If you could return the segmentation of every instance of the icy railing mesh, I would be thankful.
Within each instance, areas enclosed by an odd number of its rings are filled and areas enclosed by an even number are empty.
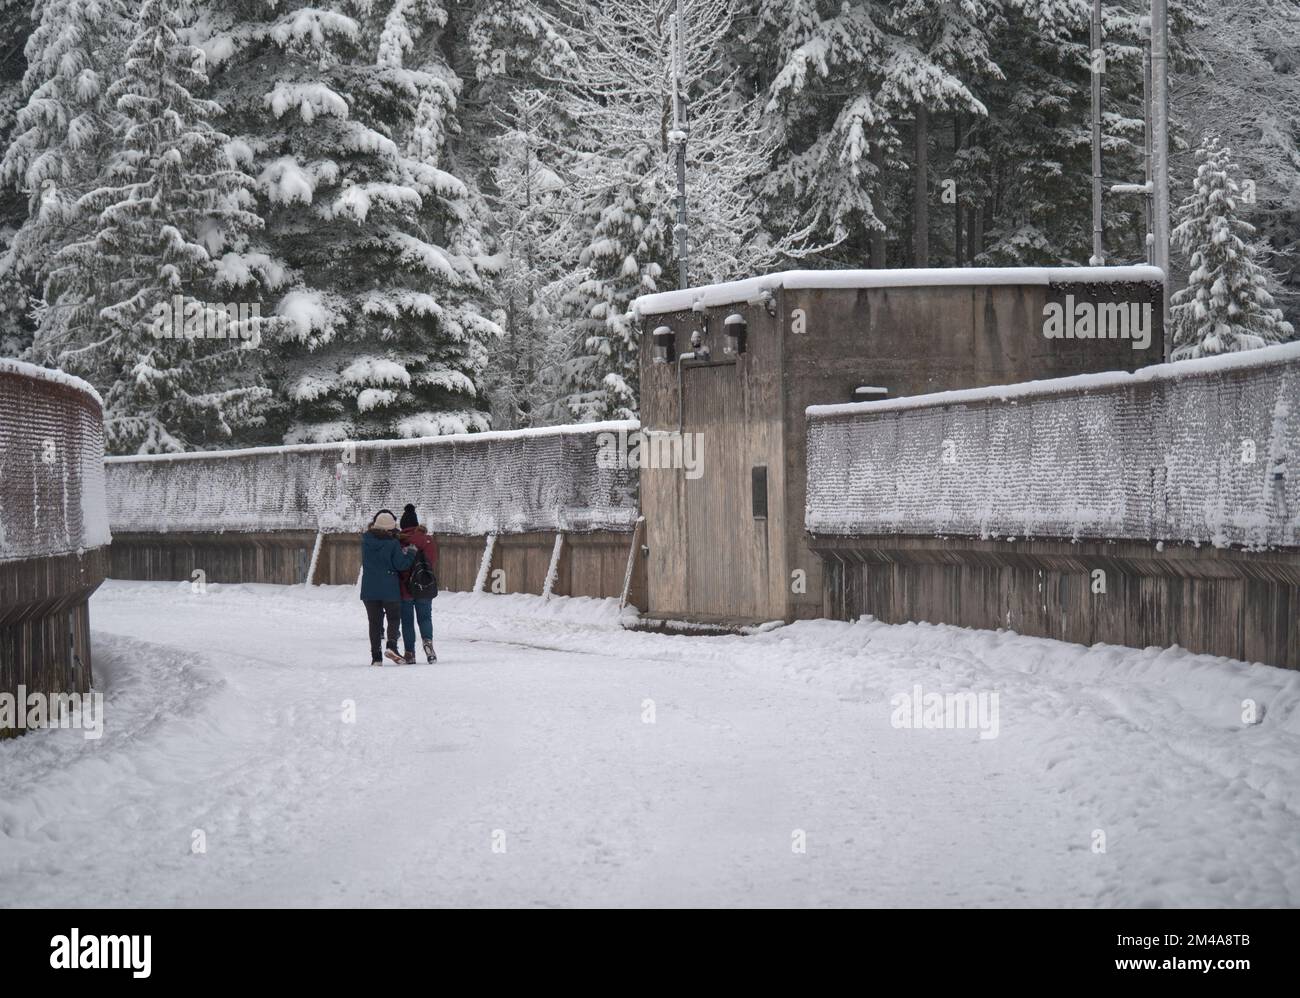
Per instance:
[[[1098,375],[961,393],[958,398],[904,399],[868,406],[815,408],[809,413],[806,527],[812,533],[830,535],[908,534],[1008,538],[1135,539],[1249,547],[1300,547],[1300,353],[1293,344],[1260,351],[1260,361],[1196,361],[1164,365],[1131,375]]]
[[[605,423],[405,441],[368,441],[352,444],[306,445],[177,456],[111,459],[106,463],[110,522],[116,532],[169,532],[323,530],[336,533],[362,529],[379,508],[388,508],[399,516],[405,503],[414,503],[422,523],[435,532],[458,534],[514,533],[545,530],[630,530],[638,515],[637,470],[598,461],[601,434],[636,428],[636,423]]]
[[[105,500],[101,404],[87,385],[58,372],[5,360],[0,362],[0,562],[69,554],[101,547],[110,542]]]

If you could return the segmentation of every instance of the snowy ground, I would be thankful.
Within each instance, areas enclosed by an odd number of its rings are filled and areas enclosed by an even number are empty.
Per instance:
[[[351,587],[210,586],[199,596],[187,584],[109,583],[92,600],[97,681],[107,695],[105,736],[90,742],[75,731],[40,731],[0,745],[0,904],[77,905],[1300,905],[1300,674],[1173,651],[1089,648],[1006,634],[923,626],[811,622],[747,637],[695,638],[623,632],[612,602],[444,594],[434,603],[439,664],[370,669],[363,612]],[[998,693],[999,735],[892,727],[892,696],[922,690]],[[1245,698],[1265,705],[1262,724],[1240,723]],[[190,851],[196,829],[206,835],[206,854]],[[355,701],[356,723],[343,722],[344,701]]]

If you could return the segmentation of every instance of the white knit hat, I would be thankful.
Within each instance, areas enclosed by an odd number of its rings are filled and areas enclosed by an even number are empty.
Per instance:
[[[397,527],[397,522],[393,515],[385,511],[377,514],[371,526],[375,529],[384,531],[395,530]]]

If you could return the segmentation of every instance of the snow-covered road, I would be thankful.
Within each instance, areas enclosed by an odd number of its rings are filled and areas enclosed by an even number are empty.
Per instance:
[[[97,682],[106,692],[105,736],[93,742],[76,731],[40,731],[0,745],[0,903],[12,905],[1300,905],[1300,675],[1174,651],[1086,648],[1007,634],[938,627],[808,622],[749,637],[695,638],[624,632],[612,602],[444,594],[434,604],[440,663],[370,669],[363,612],[351,587],[210,586],[203,595],[175,583],[108,583],[92,600]],[[997,738],[972,730],[895,728],[891,697],[922,691],[997,694]],[[1244,699],[1265,705],[1263,723],[1241,724]]]

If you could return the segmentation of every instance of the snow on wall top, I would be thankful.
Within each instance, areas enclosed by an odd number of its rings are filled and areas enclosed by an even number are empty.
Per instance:
[[[813,407],[808,410],[808,482],[805,526],[812,533],[834,535],[947,535],[1004,538],[1130,539],[1248,547],[1300,547],[1300,350],[1298,343],[1238,355],[1162,365],[1132,374],[1101,374],[871,403]]]
[[[146,532],[322,530],[338,533],[363,529],[378,509],[387,507],[399,516],[405,503],[414,503],[421,521],[434,532],[463,534],[514,533],[536,530],[630,529],[638,514],[638,471],[622,467],[602,467],[597,458],[602,433],[637,429],[636,422],[613,422],[404,440],[304,445],[130,458],[110,458],[106,463],[110,518],[115,532]]]
[[[101,547],[111,542],[106,505],[103,455],[102,402],[88,383],[62,372],[8,360],[0,360],[0,562],[63,555]]]
[[[635,429],[639,424],[635,421],[606,421],[502,431],[490,431],[388,440],[358,440],[349,445],[357,451],[372,449],[389,450],[430,445],[450,445],[460,442],[478,442],[522,440],[580,432],[594,434],[606,431],[617,432],[622,429]],[[199,451],[142,455],[112,456],[105,458],[106,463],[132,463],[154,461],[164,462],[257,456],[276,454],[308,454],[320,452],[338,453],[345,443],[341,442],[328,442],[248,448],[217,451]]]
[[[1003,385],[954,390],[888,399],[837,404],[812,405],[806,408],[806,415],[811,418],[911,409],[985,401],[1006,401],[1033,396],[1110,388],[1163,379],[1174,379],[1287,362],[1300,362],[1300,341],[1257,349],[1147,366],[1134,372],[1114,371],[1084,374]]]
[[[92,385],[80,378],[57,369],[49,368],[7,358],[0,358],[0,373],[12,374],[68,386],[88,394],[103,410],[103,399]]]
[[[712,285],[654,293],[637,298],[632,305],[633,314],[639,318],[691,309],[697,301],[707,308],[757,299],[765,291],[809,289],[1017,285],[1046,285],[1077,283],[1125,283],[1164,282],[1163,270],[1149,266],[1107,266],[1103,267],[1059,267],[863,269],[859,270],[789,271]]]

